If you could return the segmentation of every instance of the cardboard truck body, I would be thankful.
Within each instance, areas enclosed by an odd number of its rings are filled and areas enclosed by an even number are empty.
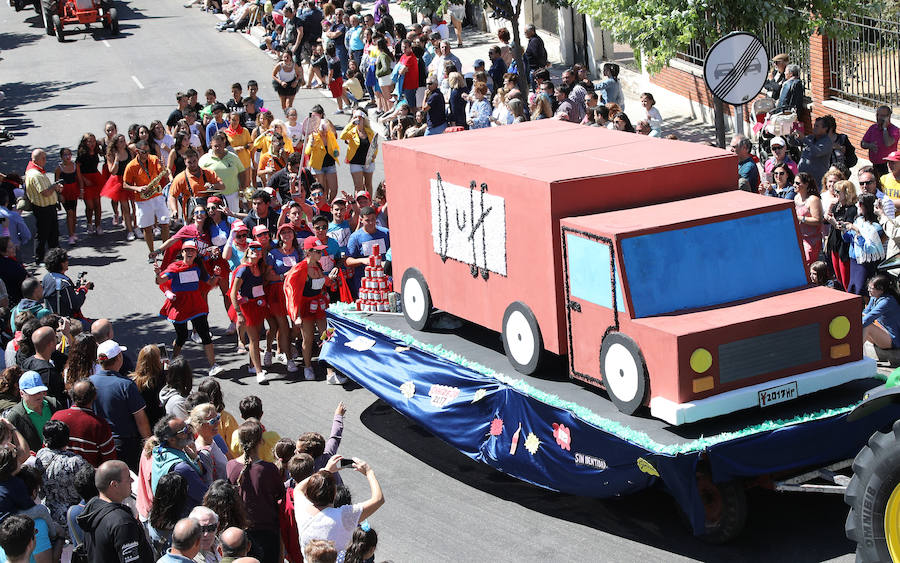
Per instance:
[[[571,298],[563,256],[561,222],[577,229],[580,216],[630,208],[635,229],[657,223],[641,210],[648,206],[725,192],[735,195],[737,161],[734,155],[712,147],[581,126],[549,119],[523,124],[386,143],[384,152],[386,181],[390,196],[393,273],[400,286],[405,317],[415,329],[426,326],[432,306],[501,333],[505,350],[513,366],[526,374],[535,370],[543,350],[570,357],[570,375],[593,384],[602,384],[599,365],[600,343],[617,326],[600,313],[593,322],[568,328]],[[666,354],[648,350],[651,379],[659,375],[661,395],[657,395],[655,378],[640,403],[659,397],[654,414],[677,425],[722,409],[686,408],[683,402],[710,396],[731,388],[720,383],[694,394],[693,379],[678,382],[682,350],[697,337],[657,328],[658,337],[668,341]],[[741,208],[724,213],[748,214],[776,203],[783,212],[789,204],[753,194],[738,194]],[[610,271],[621,270],[616,252],[608,252],[603,275],[590,281],[597,287],[610,287]],[[633,303],[626,293],[620,324],[653,333],[654,327],[640,328],[647,319],[624,320]],[[626,231],[603,230],[599,222],[586,232],[612,240]],[[665,264],[648,273],[665,292]],[[791,274],[794,287],[807,283],[802,270]],[[799,238],[793,222],[791,241],[799,260]],[[618,401],[611,389],[610,396],[624,412],[634,412],[624,401]],[[660,367],[668,362],[677,362],[665,376]],[[727,339],[727,331],[716,333],[716,338]],[[694,220],[704,222],[703,210]],[[857,348],[847,358],[859,357]],[[734,385],[749,384],[753,377]],[[752,317],[751,309],[740,311]]]

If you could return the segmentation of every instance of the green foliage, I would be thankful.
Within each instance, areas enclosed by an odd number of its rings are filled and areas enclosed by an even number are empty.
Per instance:
[[[694,39],[708,47],[721,37],[732,31],[741,30],[761,35],[765,24],[772,21],[779,36],[789,42],[803,42],[816,32],[836,37],[847,33],[835,19],[849,14],[869,12],[874,4],[866,0],[757,0],[753,2],[743,2],[731,0],[573,0],[574,5],[581,11],[600,20],[604,29],[610,30],[616,41],[629,44],[634,48],[643,50],[646,58],[643,62],[651,72],[665,66],[678,50],[685,47]]]

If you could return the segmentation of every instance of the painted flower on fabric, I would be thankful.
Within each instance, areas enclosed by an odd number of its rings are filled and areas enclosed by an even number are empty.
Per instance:
[[[503,420],[500,418],[496,418],[491,421],[490,430],[490,435],[494,436],[498,436],[502,433],[503,427]]]
[[[416,391],[415,384],[411,381],[407,381],[400,386],[400,390],[402,395],[407,399],[412,398],[415,394],[415,389]]]
[[[529,432],[524,444],[526,449],[532,454],[530,455],[535,455],[541,444],[541,443],[537,436],[533,432]]]
[[[552,423],[553,431],[553,435],[557,443],[563,450],[570,451],[571,447],[571,436],[569,428],[560,423]]]
[[[328,327],[321,335],[320,339],[324,342],[330,341],[333,336],[336,330],[332,327]]]
[[[475,393],[473,398],[471,402],[474,403],[480,400],[486,396],[487,392],[484,388],[479,388]]]

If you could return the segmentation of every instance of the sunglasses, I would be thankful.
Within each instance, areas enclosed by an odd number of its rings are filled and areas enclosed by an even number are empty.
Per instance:
[[[198,209],[193,212],[194,215],[207,215],[207,211],[203,209]]]
[[[782,171],[778,172],[774,172],[773,174],[777,176],[781,176],[786,175],[786,172]]]
[[[314,229],[317,230],[327,230],[328,226],[326,225],[314,225]]]
[[[217,424],[220,420],[222,416],[217,414],[212,418],[206,421],[208,425],[212,426],[213,425]]]
[[[237,234],[236,233],[235,238],[246,238],[249,236],[245,233],[241,234]]]
[[[785,147],[781,146],[773,146],[772,149],[777,151],[780,150],[784,150]]]
[[[218,524],[210,524],[208,525],[202,525],[199,527],[202,533],[204,534],[213,533],[217,530],[218,526]]]
[[[869,185],[877,183],[874,181],[876,180],[863,181],[861,180],[859,181],[860,185]]]

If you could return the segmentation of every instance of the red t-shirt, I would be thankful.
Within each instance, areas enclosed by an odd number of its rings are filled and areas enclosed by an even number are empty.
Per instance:
[[[418,61],[414,53],[401,55],[400,64],[403,64],[407,69],[403,79],[403,90],[413,90],[419,88],[418,80],[419,76],[418,67]]]

